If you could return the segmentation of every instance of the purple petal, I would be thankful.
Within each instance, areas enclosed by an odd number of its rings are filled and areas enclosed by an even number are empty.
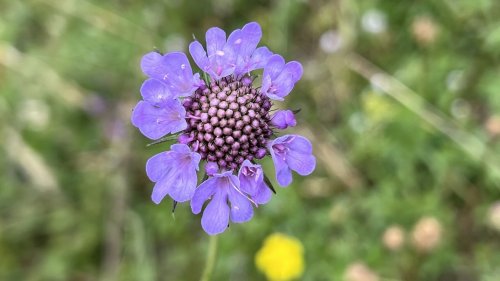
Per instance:
[[[209,57],[211,57],[221,51],[222,51],[226,43],[226,36],[225,32],[221,29],[217,27],[214,27],[207,30],[205,38],[206,39],[207,51]]]
[[[168,99],[172,99],[172,95],[166,85],[158,80],[154,79],[147,79],[142,85],[140,91],[142,96],[144,100],[152,104],[152,105],[159,106],[164,103]]]
[[[249,199],[245,196],[236,188],[230,188],[228,194],[228,198],[230,202],[231,206],[230,214],[231,220],[236,223],[240,223],[248,221],[253,217],[253,208],[251,203]]]
[[[224,47],[229,47],[233,49],[236,54],[239,54],[239,50],[241,49],[242,43],[244,43],[244,37],[241,29],[236,29],[230,34],[227,40],[226,46]]]
[[[275,94],[278,90],[274,82],[274,81],[282,71],[285,65],[284,59],[279,55],[275,54],[270,57],[265,67],[264,68],[262,84],[261,92],[264,93],[271,98],[277,100],[283,100],[283,97],[280,95]]]
[[[223,77],[233,74],[234,72],[238,57],[238,52],[239,46],[235,46],[235,42],[240,42],[238,37],[241,30],[236,30],[232,35],[230,43],[226,42],[226,34],[222,29],[215,27],[209,29],[206,33],[206,48],[207,52],[205,53],[201,44],[195,41],[190,44],[190,52],[198,66],[205,72],[209,74],[213,79],[217,80]]]
[[[279,129],[285,129],[288,127],[294,127],[296,124],[295,116],[291,110],[279,110],[272,116],[271,123],[273,125]]]
[[[314,171],[316,163],[316,159],[312,154],[312,145],[309,140],[304,137],[297,135],[290,135],[294,137],[288,144],[289,151],[287,155],[287,163],[291,169],[295,171],[299,174],[303,176],[308,175]]]
[[[281,100],[290,93],[297,81],[301,78],[303,70],[301,64],[295,61],[290,62],[285,65],[282,57],[278,55],[272,55],[264,69],[263,77],[262,92],[272,99]]]
[[[297,62],[293,61],[286,64],[282,72],[274,79],[272,83],[276,91],[271,94],[282,98],[286,96],[290,93],[294,86],[297,81],[301,79],[302,73],[302,66]]]
[[[163,63],[167,69],[167,74],[163,78],[164,81],[167,81],[171,91],[175,97],[180,96],[189,96],[197,89],[200,82],[196,75],[193,75],[191,67],[189,62],[185,54],[181,52],[173,52],[165,55],[163,59]]]
[[[257,193],[257,189],[259,185],[263,182],[263,172],[260,164],[252,164],[249,160],[245,160],[242,164],[239,171],[238,176],[240,183],[240,190],[249,195],[253,196]]]
[[[301,79],[303,72],[303,68],[301,64],[299,62],[295,61],[291,61],[286,64],[284,69],[282,73],[279,75],[283,75],[285,72],[285,75],[291,75],[293,78],[294,83]]]
[[[272,83],[273,82],[271,76],[269,75],[265,76],[263,76],[262,80],[261,93],[263,93],[272,98],[276,100],[283,100],[285,99],[275,96],[277,97],[271,97],[269,91],[271,89]]]
[[[233,74],[235,68],[236,58],[235,54],[231,48],[226,46],[223,50],[217,52],[211,56],[209,56],[210,68],[208,72],[211,77],[216,80]]]
[[[249,72],[257,69],[261,69],[265,67],[273,53],[266,47],[258,47],[253,53],[248,63],[247,67],[246,72]]]
[[[172,183],[170,181],[171,177],[167,178],[163,179],[165,180],[161,180],[155,184],[151,197],[152,201],[156,204],[159,204],[168,193],[171,192],[171,188],[173,187]],[[172,170],[170,169],[167,171],[169,172]],[[168,176],[171,173],[167,173]]]
[[[238,175],[240,182],[240,190],[246,194],[248,194],[251,198],[256,204],[265,204],[270,200],[271,196],[271,191],[267,186],[264,181],[264,177],[262,167],[258,164],[252,164],[249,160],[245,160],[240,168]]]
[[[287,163],[289,167],[300,175],[305,176],[310,174],[314,171],[316,163],[316,158],[312,155],[297,153],[292,151],[288,154],[287,159]]]
[[[188,145],[182,144],[173,144],[171,147],[171,151],[176,153],[179,154],[193,154],[191,155],[183,155],[181,156],[185,156],[196,157],[193,159],[199,162],[201,160],[197,157],[200,157],[198,153],[192,152],[192,151]],[[193,155],[197,155],[198,156],[193,156]],[[181,157],[180,155],[179,158]]]
[[[152,194],[152,200],[158,205],[168,193],[175,201],[182,202],[190,200],[194,194],[197,182],[197,176],[196,172],[198,168],[201,157],[198,153],[192,152],[188,146],[183,144],[173,144],[170,151],[158,154],[149,159],[146,165],[146,170],[148,175],[152,181],[156,181]]]
[[[211,176],[217,173],[219,169],[218,164],[215,162],[213,162],[209,161],[205,166],[205,170],[207,174],[207,175]]]
[[[210,68],[208,72],[213,79],[219,79],[226,76],[231,75],[234,71],[235,57],[234,50],[230,46],[226,45],[226,35],[224,31],[219,28],[215,27],[209,29],[206,33],[206,37],[207,51]]]
[[[277,54],[273,54],[269,59],[264,69],[263,76],[264,77],[268,77],[268,76],[273,80],[281,73],[285,65],[285,61],[283,57]]]
[[[189,46],[189,51],[195,62],[202,71],[206,72],[210,68],[209,61],[207,57],[207,55],[200,42],[196,41],[193,41]]]
[[[210,235],[215,235],[224,232],[228,226],[229,220],[229,208],[227,204],[227,194],[223,192],[216,192],[211,200],[205,209],[202,216],[201,223],[204,230]]]
[[[171,190],[170,195],[172,199],[178,202],[185,202],[191,199],[194,195],[197,184],[197,174],[195,169],[184,169],[180,167],[176,167],[177,171],[170,177],[165,175],[165,178],[171,186]],[[162,184],[162,181],[161,181],[156,184]]]
[[[259,186],[255,195],[253,197],[252,195],[252,200],[256,203],[260,205],[265,204],[271,199],[272,195],[271,189],[266,185],[264,181],[259,185]]]
[[[276,177],[278,184],[279,184],[284,187],[289,185],[292,181],[292,176],[291,171],[288,166],[283,156],[279,155],[276,154],[273,148],[273,147],[272,143],[269,148],[272,157],[276,172]]]
[[[232,49],[235,57],[234,62],[236,66],[235,71],[235,75],[240,75],[248,72],[251,64],[251,56],[254,52],[257,45],[260,40],[262,35],[262,31],[258,23],[254,22],[246,24],[240,31],[239,29],[232,32],[228,39],[227,45]]]
[[[246,24],[242,29],[242,34],[244,41],[239,50],[239,55],[242,56],[246,57],[251,55],[254,51],[258,44],[262,36],[262,32],[261,28],[259,24],[255,22],[253,22]]]
[[[312,154],[312,146],[309,140],[301,136],[295,135],[285,135],[274,140],[270,143],[269,148],[275,165],[277,181],[280,185],[285,186],[292,182],[291,169],[302,175],[309,175],[315,168],[316,161],[314,156]]]
[[[286,123],[288,126],[289,127],[295,127],[297,123],[297,122],[294,115],[292,111],[288,110],[286,116],[285,120],[286,118]]]
[[[158,139],[170,133],[174,133],[184,129],[188,126],[185,117],[186,112],[179,100],[167,100],[161,107],[157,107],[145,101],[140,101],[133,110],[131,123],[138,128],[145,136],[151,139]]]
[[[199,186],[195,191],[194,195],[191,200],[191,208],[193,213],[196,214],[200,213],[204,203],[211,196],[215,193],[217,186],[217,179],[212,177],[208,179],[199,185]]]
[[[163,58],[163,56],[157,52],[150,52],[143,56],[141,60],[141,68],[143,72],[144,73],[150,77],[158,79],[162,79],[167,73],[167,69],[166,69],[165,65],[162,64]]]
[[[292,180],[292,176],[291,169],[286,165],[279,167],[276,165],[276,161],[275,163],[276,169],[276,178],[279,185],[280,183],[280,186],[285,187],[291,184]]]
[[[302,136],[298,135],[286,135],[281,137],[280,136],[280,140],[282,138],[288,142],[287,146],[293,151],[296,152],[303,154],[312,154],[312,145],[310,141],[306,138]]]
[[[154,182],[156,182],[161,179],[161,177],[165,174],[166,170],[166,165],[169,161],[169,157],[168,156],[169,152],[164,152],[157,154],[152,157],[147,161],[146,166],[146,173],[150,180]]]

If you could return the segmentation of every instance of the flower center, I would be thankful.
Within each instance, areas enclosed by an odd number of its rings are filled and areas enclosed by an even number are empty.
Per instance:
[[[230,76],[211,83],[209,86],[203,85],[190,97],[184,99],[183,104],[186,109],[188,118],[188,127],[185,133],[185,138],[192,149],[200,154],[202,159],[217,163],[221,169],[237,169],[245,160],[262,159],[266,154],[266,142],[273,133],[271,128],[269,111],[271,107],[271,100],[252,86],[251,79],[246,76],[239,79]]]

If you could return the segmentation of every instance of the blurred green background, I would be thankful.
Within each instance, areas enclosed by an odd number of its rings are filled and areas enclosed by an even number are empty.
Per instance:
[[[21,1],[0,0],[0,280],[198,280],[204,267],[208,238],[187,204],[180,204],[173,218],[169,201],[155,206],[149,198],[152,187],[144,172],[145,160],[169,147],[169,143],[146,148],[148,141],[129,121],[131,110],[140,97],[139,89],[144,77],[139,68],[140,57],[154,48],[164,51],[185,50],[193,36],[202,39],[207,28],[217,25],[229,32],[251,21],[259,21],[264,31],[261,43],[288,60],[299,60],[304,66],[304,76],[282,107],[301,108],[298,127],[289,130],[311,138],[318,161],[317,170],[309,177],[294,176],[293,186],[280,190],[270,203],[259,208],[251,222],[233,225],[219,237],[219,249],[212,280],[266,280],[254,265],[254,257],[266,236],[276,231],[297,237],[304,245],[306,268],[301,280],[343,280],[354,281],[399,280],[500,280],[500,2],[495,0],[345,1],[304,0],[242,1],[25,0]],[[274,180],[271,161],[264,164]]]

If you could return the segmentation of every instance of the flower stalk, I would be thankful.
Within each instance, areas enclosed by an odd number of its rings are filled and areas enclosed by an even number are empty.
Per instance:
[[[209,281],[210,279],[215,265],[217,253],[217,241],[218,236],[216,235],[212,235],[210,236],[209,237],[209,242],[206,261],[205,265],[200,281]]]

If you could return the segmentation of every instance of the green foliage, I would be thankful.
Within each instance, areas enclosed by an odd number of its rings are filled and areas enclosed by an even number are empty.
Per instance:
[[[206,28],[217,25],[228,31],[254,20],[263,26],[263,43],[289,60],[297,59],[305,66],[304,77],[283,107],[301,108],[298,131],[312,138],[318,161],[317,169],[309,178],[294,177],[293,186],[279,190],[270,203],[257,209],[252,222],[232,225],[219,239],[219,251],[212,280],[264,280],[254,266],[254,256],[266,236],[277,231],[297,237],[305,246],[306,269],[302,280],[342,280],[353,263],[361,262],[382,280],[498,280],[500,259],[500,226],[491,223],[491,206],[500,199],[500,81],[498,77],[500,57],[500,4],[495,0],[351,1],[174,1],[29,0],[25,1],[0,1],[0,139],[0,280],[197,280],[202,272],[209,240],[187,204],[179,204],[174,217],[168,200],[157,206],[149,199],[152,186],[144,172],[145,160],[170,146],[168,142],[146,148],[148,141],[129,122],[131,109],[140,97],[138,90],[144,78],[138,66],[141,56],[152,49],[185,51],[193,36],[203,39]],[[440,223],[439,243],[427,252],[413,242],[417,222],[424,217],[433,217]],[[389,250],[382,238],[386,229],[397,224],[406,234],[404,244],[397,250]],[[372,74],[392,79],[385,89],[376,79],[367,80]],[[358,68],[360,58],[377,66]],[[272,164],[268,161],[263,164],[273,180]],[[340,48],[334,43],[340,37]]]

